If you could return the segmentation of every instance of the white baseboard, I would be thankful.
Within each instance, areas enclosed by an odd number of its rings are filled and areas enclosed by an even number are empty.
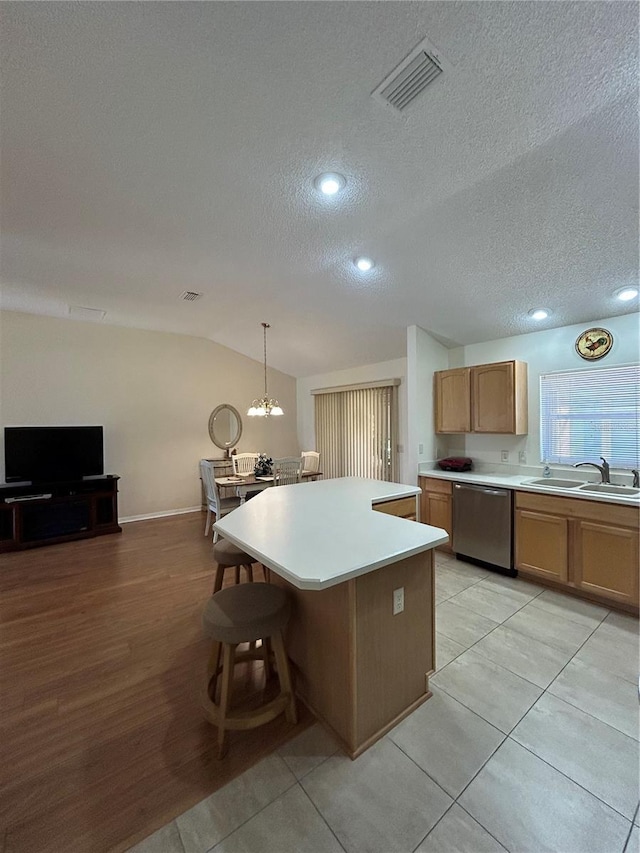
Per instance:
[[[119,518],[119,523],[123,523],[134,522],[142,520],[147,520],[164,517],[184,514],[196,512],[201,512],[201,506],[196,506],[194,507],[190,507],[171,510],[162,511],[151,513]]]

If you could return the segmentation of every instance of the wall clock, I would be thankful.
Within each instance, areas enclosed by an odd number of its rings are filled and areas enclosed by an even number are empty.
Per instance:
[[[590,361],[599,359],[605,356],[611,349],[613,342],[613,334],[604,328],[591,328],[580,334],[576,341],[575,346],[577,352],[582,358]]]

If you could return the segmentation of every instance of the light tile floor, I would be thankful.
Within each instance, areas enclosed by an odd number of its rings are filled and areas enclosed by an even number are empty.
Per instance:
[[[438,554],[436,573],[437,672],[430,681],[434,696],[356,761],[346,758],[318,724],[133,848],[131,853],[386,853],[541,853],[640,853],[638,676],[640,655],[637,620],[518,579],[510,579]]]

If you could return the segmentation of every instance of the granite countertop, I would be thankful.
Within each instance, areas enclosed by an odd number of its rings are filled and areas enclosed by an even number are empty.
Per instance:
[[[640,494],[620,495],[589,491],[582,491],[577,487],[585,484],[588,480],[571,477],[563,472],[558,478],[565,479],[575,479],[576,487],[559,487],[543,484],[532,484],[531,481],[545,479],[541,476],[525,476],[521,474],[504,474],[480,471],[458,472],[443,471],[439,469],[430,469],[422,464],[419,468],[419,476],[423,476],[470,484],[494,486],[519,491],[525,491],[572,498],[640,507]],[[592,486],[595,481],[589,481]]]
[[[215,523],[214,529],[300,589],[321,590],[448,542],[448,536],[445,530],[372,510],[372,504],[419,495],[420,487],[362,478],[347,477],[268,488]]]

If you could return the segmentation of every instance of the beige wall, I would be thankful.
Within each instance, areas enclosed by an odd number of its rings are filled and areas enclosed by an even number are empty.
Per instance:
[[[440,450],[443,446],[435,432],[433,393],[433,372],[448,368],[448,350],[423,329],[417,326],[412,326],[407,328],[408,424],[407,461],[409,474],[403,482],[415,484],[417,480],[418,465],[431,462],[440,456]]]
[[[211,443],[208,433],[208,416],[219,403],[231,403],[241,414],[244,428],[238,451],[265,451],[274,457],[300,453],[296,429],[296,379],[269,369],[268,380],[269,393],[279,399],[286,416],[267,420],[246,418],[245,413],[252,399],[263,392],[263,365],[209,340],[188,336],[8,312],[0,312],[0,425],[103,425],[105,437],[105,473],[120,474],[120,517],[127,517],[167,512],[200,505],[198,460],[203,457],[221,457],[225,454]],[[4,449],[0,457],[4,482]]]

